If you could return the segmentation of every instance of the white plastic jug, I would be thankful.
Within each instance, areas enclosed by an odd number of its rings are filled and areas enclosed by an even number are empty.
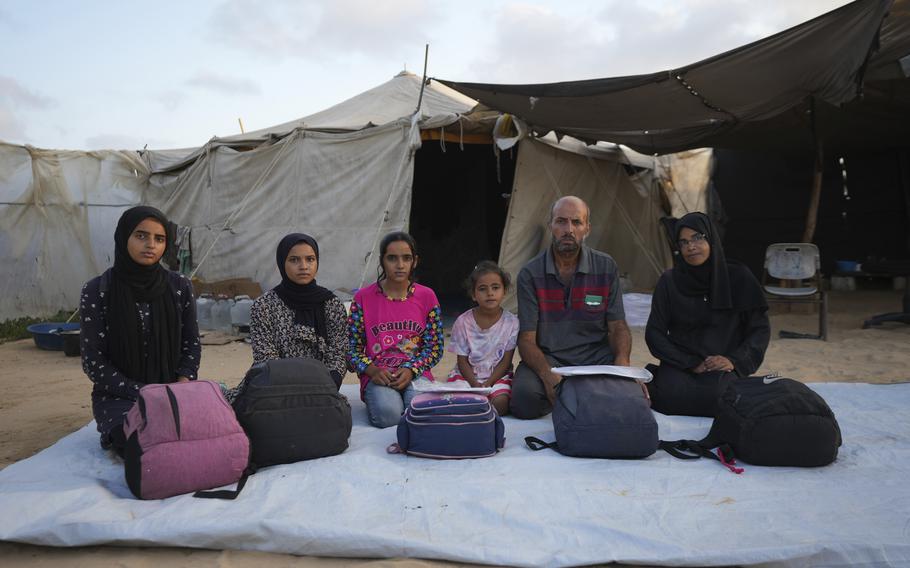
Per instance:
[[[231,307],[235,304],[233,300],[221,295],[212,308],[212,326],[214,330],[225,333],[231,333]]]
[[[215,301],[209,294],[202,294],[196,301],[196,307],[197,323],[200,330],[212,330],[212,323],[211,314]]]
[[[235,296],[235,302],[230,311],[232,331],[235,335],[243,335],[249,333],[249,329],[251,314],[251,307],[253,303],[249,296],[245,295]]]

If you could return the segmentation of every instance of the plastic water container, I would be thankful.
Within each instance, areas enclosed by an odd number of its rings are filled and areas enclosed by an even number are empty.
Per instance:
[[[249,296],[245,295],[235,296],[235,302],[230,311],[232,327],[232,332],[236,335],[246,336],[249,332],[250,321],[251,317],[251,307],[253,303]]]
[[[196,313],[198,326],[200,330],[209,330],[213,329],[212,325],[211,314],[215,301],[209,294],[202,294],[196,301]]]
[[[231,333],[232,329],[231,324],[231,309],[234,305],[234,301],[224,296],[220,296],[212,308],[211,314],[212,322],[212,326],[214,330],[225,333]]]

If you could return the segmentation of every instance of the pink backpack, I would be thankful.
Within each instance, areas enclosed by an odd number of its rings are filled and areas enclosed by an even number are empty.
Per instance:
[[[125,451],[125,475],[127,484],[134,495],[141,499],[159,499],[225,485],[241,481],[236,491],[213,492],[197,496],[235,498],[242,488],[250,456],[249,440],[237,421],[233,410],[224,398],[218,385],[209,381],[192,381],[183,383],[152,384],[142,387],[137,401],[127,414],[123,427],[127,440]]]

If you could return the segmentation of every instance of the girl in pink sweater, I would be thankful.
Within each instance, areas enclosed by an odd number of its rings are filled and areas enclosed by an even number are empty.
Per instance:
[[[417,247],[413,237],[404,232],[393,232],[383,238],[380,244],[380,258],[379,275],[377,282],[359,290],[354,297],[349,318],[349,334],[348,369],[358,374],[361,384],[361,397],[365,403],[370,424],[381,428],[396,425],[403,411],[415,394],[411,381],[421,376],[433,380],[431,370],[442,357],[444,337],[439,303],[433,290],[414,282],[414,271],[418,263]]]

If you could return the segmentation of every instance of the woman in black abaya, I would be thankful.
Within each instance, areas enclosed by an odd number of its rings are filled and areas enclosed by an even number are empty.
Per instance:
[[[111,448],[122,455],[125,439],[122,427],[125,415],[137,399],[140,388],[147,384],[195,380],[199,368],[201,349],[196,319],[195,302],[190,281],[182,275],[168,270],[159,263],[169,244],[168,221],[164,214],[152,207],[140,206],[124,211],[115,230],[115,258],[113,267],[83,285],[80,302],[81,326],[81,352],[83,369],[93,383],[92,407],[103,448]]]
[[[656,284],[645,338],[650,351],[660,362],[659,367],[649,366],[656,377],[648,386],[654,410],[667,414],[713,416],[716,399],[730,380],[751,375],[761,366],[770,338],[770,329],[765,298],[759,283],[747,267],[736,261],[728,261],[710,219],[702,213],[689,213],[676,222],[675,232],[680,255],[675,267],[665,272]]]

